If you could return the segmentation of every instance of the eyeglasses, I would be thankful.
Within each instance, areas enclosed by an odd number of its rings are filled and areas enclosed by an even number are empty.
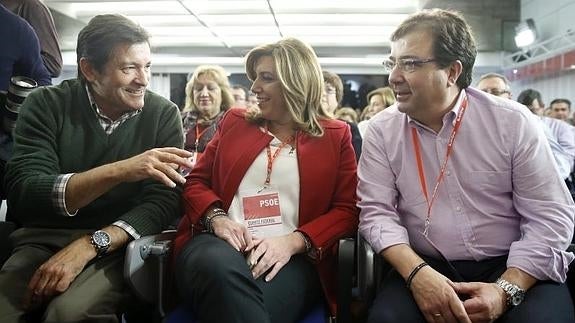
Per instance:
[[[510,93],[508,90],[495,88],[486,88],[484,89],[480,89],[484,92],[497,96],[501,96],[501,95]]]
[[[395,61],[388,59],[383,62],[383,66],[388,73],[391,73],[396,66],[400,71],[411,73],[424,64],[437,61],[435,58],[422,59],[412,58],[400,58]]]

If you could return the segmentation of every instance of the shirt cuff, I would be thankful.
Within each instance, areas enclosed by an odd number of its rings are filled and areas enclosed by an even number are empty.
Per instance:
[[[132,237],[135,239],[139,239],[141,236],[133,227],[124,221],[122,220],[118,220],[111,224],[118,227],[119,227],[125,231]]]
[[[78,210],[76,210],[72,213],[69,212],[66,206],[65,197],[66,187],[69,180],[75,173],[71,173],[67,174],[62,174],[57,177],[53,187],[52,194],[52,198],[54,206],[58,214],[69,217],[77,215]]]

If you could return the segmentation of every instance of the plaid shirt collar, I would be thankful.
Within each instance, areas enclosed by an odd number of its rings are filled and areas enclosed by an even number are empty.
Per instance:
[[[101,110],[96,103],[87,83],[85,86],[89,101],[92,108],[98,119],[99,123],[108,135],[112,133],[117,127],[127,120],[139,114],[142,110],[142,108],[137,110],[125,113],[119,118],[115,121],[104,115]]]

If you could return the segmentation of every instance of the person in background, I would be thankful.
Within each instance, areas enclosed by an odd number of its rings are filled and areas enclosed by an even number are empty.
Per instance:
[[[184,189],[183,202],[185,211],[174,243],[176,259],[175,273],[178,289],[184,304],[194,310],[198,320],[205,323],[226,322],[295,322],[324,301],[322,294],[326,294],[331,311],[335,311],[336,273],[336,245],[339,238],[353,235],[357,226],[356,187],[356,165],[349,125],[334,119],[321,108],[321,99],[324,88],[321,69],[312,48],[297,39],[288,38],[254,48],[247,54],[246,71],[259,102],[259,110],[231,109],[221,120],[216,134],[190,175]]]
[[[563,179],[567,179],[572,170],[575,156],[575,136],[566,136],[568,133],[560,131],[566,126],[559,124],[555,124],[558,122],[551,120],[544,120],[549,118],[543,116],[539,116],[539,124],[544,132],[550,146],[557,168],[558,173]],[[485,92],[502,98],[511,99],[511,90],[509,82],[505,76],[495,73],[488,73],[480,77],[477,88]]]
[[[550,106],[550,117],[566,122],[573,126],[575,125],[574,120],[571,116],[571,101],[567,99],[563,98],[558,98],[551,101]]]
[[[244,109],[247,108],[247,92],[248,92],[246,88],[240,85],[233,85],[231,88],[231,92],[233,96],[234,100],[233,108],[242,108]]]
[[[488,73],[481,76],[477,84],[477,88],[482,91],[496,96],[508,99],[512,99],[512,94],[509,82],[505,76],[497,73]]]
[[[32,92],[23,103],[14,136],[14,155],[7,165],[5,179],[11,216],[21,226],[9,236],[14,244],[13,253],[0,270],[0,322],[119,322],[118,316],[132,301],[123,276],[125,246],[131,240],[144,235],[156,234],[167,228],[179,215],[181,189],[176,185],[185,183],[185,178],[178,174],[177,167],[192,167],[186,159],[192,155],[183,149],[183,135],[179,111],[175,104],[148,90],[151,61],[147,32],[126,17],[118,15],[97,15],[79,33],[77,47],[78,78],[64,81],[58,86],[41,88]]]
[[[544,116],[545,105],[544,104],[539,91],[532,89],[526,89],[521,92],[517,97],[517,101],[527,107],[532,112],[536,115],[540,116]]]
[[[185,149],[193,153],[191,160],[193,165],[205,149],[206,146],[215,134],[218,122],[226,111],[235,103],[232,94],[226,71],[221,66],[213,65],[202,65],[197,67],[186,86],[186,95],[185,106],[182,112],[183,127],[185,136]]]
[[[330,114],[335,116],[335,114],[340,105],[343,95],[343,83],[341,79],[337,74],[327,71],[323,71],[324,86],[324,90],[322,98],[322,107]],[[360,160],[362,140],[356,123],[348,122],[351,130],[352,138],[352,143],[356,156],[356,160]]]
[[[357,113],[353,108],[349,107],[342,107],[338,109],[337,109],[335,113],[335,117],[340,120],[348,122],[348,123],[357,124],[358,117]]]
[[[19,99],[10,99],[11,103],[6,102],[12,77],[25,77],[33,79],[37,85],[45,86],[51,84],[51,78],[43,63],[40,53],[40,47],[38,38],[31,26],[23,19],[12,13],[0,3],[0,37],[3,41],[0,51],[0,183],[3,183],[6,162],[11,158],[13,151],[13,130],[18,111],[14,111],[14,101],[19,105],[22,97],[21,93],[12,93],[12,95],[18,94]],[[0,189],[0,200],[6,200],[5,189],[2,185]],[[33,89],[24,83],[24,89]]]
[[[517,98],[518,102],[526,106],[532,113],[536,115],[541,122],[548,128],[545,130],[548,138],[551,138],[559,144],[567,156],[568,164],[557,162],[558,169],[563,179],[567,178],[573,169],[575,158],[575,143],[574,128],[567,123],[544,115],[544,104],[540,92],[533,89],[526,89],[519,94]]]
[[[250,91],[249,91],[246,103],[247,109],[256,110],[258,110],[259,109],[258,104],[258,102],[256,94]]]
[[[379,112],[388,107],[392,105],[395,101],[395,97],[393,91],[388,87],[384,87],[382,88],[378,88],[368,93],[367,98],[368,102],[368,106],[363,110],[360,116],[360,121],[358,125],[359,130],[362,136],[363,136],[367,127],[369,119]]]
[[[573,303],[565,282],[569,264],[575,256],[566,250],[573,235],[575,205],[563,181],[552,167],[553,157],[545,136],[532,113],[512,100],[504,100],[470,87],[477,49],[469,26],[460,13],[439,9],[418,11],[403,21],[391,35],[391,55],[384,65],[397,100],[393,106],[382,111],[370,120],[358,169],[358,205],[361,209],[359,232],[394,269],[384,279],[369,313],[369,322],[575,322]]]
[[[44,65],[50,74],[50,78],[57,78],[61,73],[63,64],[60,47],[58,41],[58,36],[52,15],[50,11],[42,1],[38,0],[0,0],[0,4],[4,5],[8,9],[28,22],[33,28],[37,35],[40,42],[41,53]],[[3,39],[4,44],[8,44],[14,35]]]
[[[0,37],[3,41],[0,59],[0,91],[6,92],[8,89],[11,77],[16,76],[25,76],[33,79],[40,85],[51,85],[51,78],[43,63],[40,53],[40,48],[38,38],[31,26],[23,19],[14,14],[2,5],[0,5]]]

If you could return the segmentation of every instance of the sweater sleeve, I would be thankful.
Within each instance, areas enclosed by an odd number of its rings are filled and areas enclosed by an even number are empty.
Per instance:
[[[52,192],[56,177],[60,174],[59,161],[55,143],[58,126],[58,121],[53,111],[46,102],[45,95],[46,89],[37,89],[30,94],[21,106],[16,128],[14,132],[14,154],[6,166],[5,185],[9,205],[14,214],[28,214],[40,209],[53,210]]]
[[[148,235],[158,233],[174,224],[177,218],[181,215],[180,206],[180,196],[183,189],[179,186],[171,188],[153,179],[143,180],[142,186],[142,190],[138,198],[139,202],[137,206],[128,211],[119,218],[131,226],[141,235]],[[183,148],[183,130],[179,112],[175,105],[162,108],[159,118],[161,119],[157,138],[156,147],[172,147]]]

